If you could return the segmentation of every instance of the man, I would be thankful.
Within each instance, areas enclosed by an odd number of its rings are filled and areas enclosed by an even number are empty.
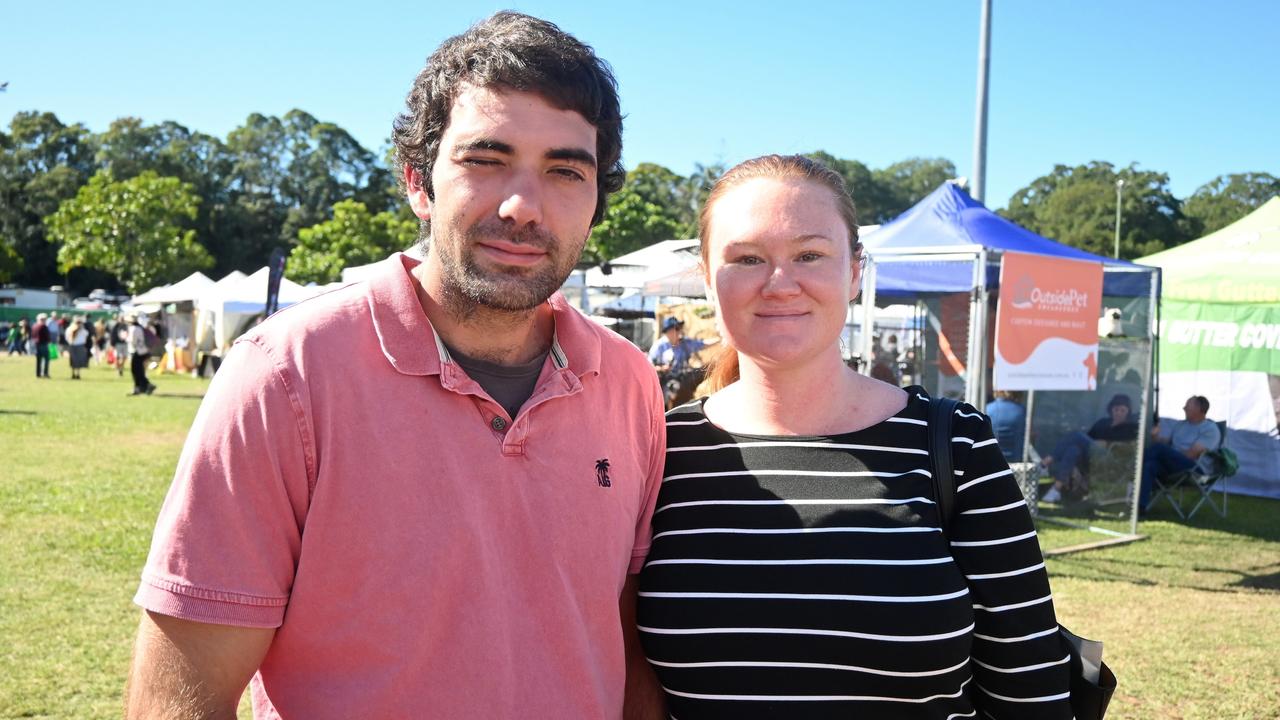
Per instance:
[[[41,378],[49,378],[49,366],[50,362],[49,353],[52,337],[45,313],[39,313],[35,324],[31,330],[31,339],[34,344],[34,352],[36,364],[36,377]]]
[[[661,379],[666,399],[666,407],[671,408],[691,398],[694,391],[702,379],[702,369],[689,367],[691,358],[706,347],[716,344],[718,340],[707,342],[698,339],[683,337],[683,321],[673,315],[664,320],[662,327],[662,337],[652,346],[648,355],[650,361],[655,367]]]
[[[50,343],[53,345],[62,345],[62,340],[63,322],[56,311],[50,313],[49,317],[46,323],[50,337]]]
[[[1191,396],[1183,406],[1185,421],[1175,421],[1168,435],[1162,435],[1159,422],[1151,429],[1152,442],[1148,444],[1144,452],[1139,502],[1139,507],[1144,513],[1148,507],[1155,477],[1164,478],[1179,472],[1198,467],[1208,459],[1204,457],[1206,452],[1217,449],[1221,442],[1221,434],[1217,424],[1207,419],[1210,402],[1203,396]]]
[[[131,371],[134,387],[130,395],[152,394],[156,390],[156,386],[150,382],[146,376],[147,365],[150,360],[150,345],[146,330],[142,321],[137,315],[131,315],[129,319],[127,350],[129,354]]]
[[[621,119],[613,76],[592,50],[545,21],[505,11],[444,42],[418,77],[393,133],[408,199],[424,226],[425,260],[393,255],[373,278],[289,308],[241,338],[216,374],[181,457],[136,600],[145,610],[134,655],[127,705],[129,717],[230,717],[250,680],[256,717],[617,718],[633,684],[653,677],[626,671],[632,661],[647,672],[634,630],[634,577],[648,549],[649,524],[665,457],[664,423],[656,381],[641,352],[577,314],[557,293],[620,179]]]

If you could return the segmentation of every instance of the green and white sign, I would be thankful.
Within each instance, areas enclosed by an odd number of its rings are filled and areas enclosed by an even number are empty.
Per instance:
[[[1191,395],[1202,395],[1210,400],[1210,419],[1228,421],[1227,444],[1237,452],[1241,462],[1240,473],[1228,483],[1233,491],[1280,498],[1280,198],[1273,198],[1248,216],[1204,238],[1136,261],[1161,267],[1163,284],[1159,352],[1160,415],[1180,419],[1182,403]]]

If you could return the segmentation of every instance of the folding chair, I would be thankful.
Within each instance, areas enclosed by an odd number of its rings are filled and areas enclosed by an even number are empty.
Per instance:
[[[1210,462],[1210,470],[1206,473],[1199,463],[1193,468],[1179,472],[1162,479],[1158,475],[1155,479],[1156,489],[1149,505],[1153,507],[1161,496],[1165,497],[1181,519],[1190,519],[1207,502],[1216,513],[1225,518],[1227,510],[1227,478],[1235,474],[1238,468],[1238,461],[1233,450],[1225,447],[1227,428],[1225,421],[1217,421],[1221,439],[1218,447],[1205,453]],[[1184,510],[1184,496],[1191,492],[1193,500],[1198,492],[1199,498],[1189,511]],[[1216,501],[1213,497],[1215,487],[1221,491],[1221,502]]]

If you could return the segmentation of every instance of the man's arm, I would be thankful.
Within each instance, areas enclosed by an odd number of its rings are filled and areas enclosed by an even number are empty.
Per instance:
[[[275,632],[272,628],[251,628],[193,622],[147,611],[143,613],[136,641],[125,700],[127,720],[235,720],[240,697],[267,652]]]
[[[636,622],[636,604],[638,589],[638,575],[629,575],[620,597],[620,612],[626,657],[626,681],[623,720],[652,720],[666,717],[662,692],[655,675],[646,658],[640,642]]]

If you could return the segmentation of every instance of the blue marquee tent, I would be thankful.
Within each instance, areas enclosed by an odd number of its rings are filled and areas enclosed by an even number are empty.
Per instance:
[[[989,253],[985,282],[988,288],[998,288],[999,270],[998,256],[1005,250],[1104,263],[1106,270],[1104,277],[1104,295],[1147,298],[1158,275],[1157,269],[1097,255],[1044,238],[993,213],[954,183],[947,182],[902,214],[869,236],[866,241],[867,250],[878,262],[875,293],[889,296],[970,291],[981,283],[973,270],[973,258],[983,250]]]

